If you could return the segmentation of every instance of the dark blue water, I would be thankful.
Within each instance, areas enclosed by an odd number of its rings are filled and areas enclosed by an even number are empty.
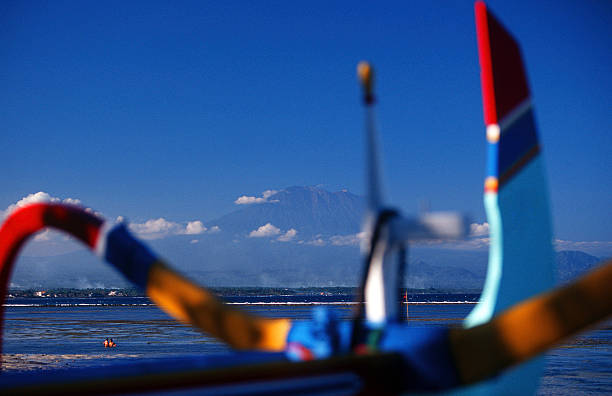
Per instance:
[[[200,355],[229,352],[226,346],[190,327],[178,323],[161,311],[146,298],[126,297],[106,297],[102,298],[56,298],[8,299],[5,308],[3,344],[3,370],[12,371],[35,370],[54,368],[110,365],[119,360]],[[546,355],[547,366],[538,393],[543,395],[564,394],[612,394],[612,320],[550,352]],[[313,296],[254,296],[225,298],[226,302],[255,314],[271,317],[283,317],[295,320],[308,320],[313,306],[328,305],[339,312],[342,318],[349,319],[355,307],[352,296],[317,295]],[[474,306],[478,295],[462,295],[424,294],[409,296],[408,315],[410,323],[421,326],[447,326],[458,325]],[[101,343],[109,336],[117,343],[117,348],[105,349]]]

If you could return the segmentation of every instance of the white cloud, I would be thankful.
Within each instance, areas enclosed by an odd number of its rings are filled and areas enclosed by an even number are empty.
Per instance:
[[[162,218],[150,219],[143,223],[133,223],[129,224],[129,228],[140,237],[144,239],[158,239],[173,235],[197,235],[205,233],[207,229],[202,222],[198,220],[189,222],[185,225]]]
[[[204,233],[207,229],[203,224],[201,221],[192,221],[187,223],[187,225],[184,233],[188,235],[195,235]]]
[[[554,242],[558,248],[573,248],[577,249],[584,248],[612,248],[612,242],[608,241],[571,241],[556,239]]]
[[[276,235],[280,234],[280,229],[276,227],[270,223],[268,223],[255,230],[250,232],[249,237],[267,237]]]
[[[278,192],[277,190],[267,190],[263,192],[262,195],[264,199],[267,199]]]
[[[214,226],[209,229],[204,225],[202,221],[197,220],[180,223],[167,220],[162,218],[148,220],[142,223],[134,223],[127,225],[130,229],[141,238],[150,240],[162,238],[173,235],[198,235],[208,233],[217,233],[221,231],[218,226]],[[30,204],[41,202],[60,203],[79,206],[88,212],[103,218],[102,213],[96,212],[90,208],[82,206],[81,200],[74,198],[68,198],[62,199],[51,195],[43,191],[39,191],[22,198],[15,203],[10,205],[4,210],[0,210],[0,222],[15,210]],[[72,237],[47,229],[33,236],[33,242],[47,245],[54,252],[59,251],[66,246],[65,241],[71,241]],[[119,222],[126,221],[122,216],[118,216],[115,221]]]
[[[296,237],[298,231],[292,228],[291,228],[284,234],[278,237],[277,240],[281,242],[288,242],[292,240]]]
[[[181,226],[177,223],[169,221],[163,218],[156,219],[150,219],[143,223],[133,223],[129,224],[129,228],[140,237],[144,239],[157,239],[174,234],[180,234],[183,230]]]
[[[248,196],[244,195],[235,200],[234,203],[238,205],[247,204],[257,204],[269,202],[273,203],[276,202],[280,202],[277,200],[270,200],[268,199],[279,191],[276,190],[267,190],[262,193],[262,197]]]
[[[42,202],[54,202],[58,203],[60,202],[73,205],[82,206],[82,202],[78,199],[70,198],[62,199],[54,197],[47,193],[40,190],[39,192],[27,195],[15,203],[8,206],[4,211],[0,211],[0,219],[4,218],[10,214],[15,210],[30,204]],[[92,209],[86,208],[87,209],[91,210]]]
[[[424,240],[416,242],[414,246],[440,249],[467,250],[487,250],[490,245],[490,236],[486,234],[480,237],[472,237],[465,240],[454,241],[434,240]],[[607,257],[612,256],[612,241],[572,241],[557,239],[552,242],[556,251],[568,250],[575,250],[582,251],[589,254],[601,257]]]
[[[320,246],[325,246],[326,244],[326,242],[321,238],[319,237],[310,241],[309,241],[305,243],[309,245]]]
[[[68,204],[79,206],[82,206],[82,202],[78,199],[71,198],[67,198],[62,201],[62,202]]]
[[[490,243],[490,239],[487,235],[482,237],[473,237],[463,240],[450,240],[437,239],[429,240],[420,240],[413,242],[414,246],[429,248],[461,250],[481,250],[488,249]]]
[[[554,243],[556,250],[576,250],[583,251],[590,254],[596,255],[607,256],[612,255],[612,241],[571,241],[556,239]]]
[[[39,242],[43,241],[47,241],[51,240],[51,230],[47,228],[43,231],[37,234],[33,239],[35,241]]]
[[[359,246],[362,241],[366,236],[366,232],[361,232],[356,234],[342,235],[335,235],[329,238],[332,245],[337,246]]]
[[[40,190],[39,192],[30,194],[22,198],[15,203],[10,205],[4,210],[0,210],[0,222],[14,211],[25,206],[36,203],[60,203],[82,207],[85,211],[101,217],[100,213],[94,211],[90,208],[83,207],[81,200],[73,198],[67,198],[63,199],[56,197],[54,197],[47,193]],[[45,229],[45,230],[36,234],[32,240],[34,242],[47,242],[56,244],[72,239],[72,237],[65,235],[62,236],[59,232],[53,232],[49,229]]]
[[[474,236],[475,237],[480,236],[484,236],[489,234],[489,225],[487,222],[481,223],[483,224],[474,223],[470,225],[470,236]]]
[[[489,248],[490,244],[490,239],[487,235],[487,237],[478,237],[465,240],[461,241],[456,241],[443,243],[442,247],[451,249],[466,250],[485,250]]]
[[[339,235],[334,235],[328,238],[326,238],[319,234],[315,236],[312,240],[308,241],[300,241],[297,243],[317,246],[325,246],[329,245],[336,246],[359,246],[361,242],[365,239],[367,234],[364,232],[360,232],[355,234]]]

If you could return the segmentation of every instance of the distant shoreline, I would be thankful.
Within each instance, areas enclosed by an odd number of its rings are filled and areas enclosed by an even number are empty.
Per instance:
[[[37,289],[29,288],[31,289],[10,289],[6,298],[94,298],[117,297],[146,297],[146,294],[140,290],[135,288],[90,288],[86,289],[66,288],[53,288],[45,289],[41,288]],[[209,289],[214,293],[222,297],[235,296],[256,296],[260,295],[277,296],[291,296],[332,295],[357,295],[356,288],[350,287],[304,287],[300,288],[252,287],[213,287]],[[436,289],[432,288],[424,289],[411,289],[403,290],[409,294],[480,294],[481,290],[467,289]]]

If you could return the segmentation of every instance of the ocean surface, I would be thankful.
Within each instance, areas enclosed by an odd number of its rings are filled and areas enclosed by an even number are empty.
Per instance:
[[[230,351],[226,346],[188,326],[183,325],[168,317],[145,297],[106,297],[102,298],[11,298],[6,300],[3,341],[3,371],[12,372],[58,368],[89,367],[111,365],[115,362],[134,359],[191,356],[224,353]],[[612,321],[608,321],[545,354],[546,367],[538,393],[544,395],[612,394]],[[353,296],[323,295],[293,296],[266,296],[226,297],[226,302],[258,315],[289,318],[296,320],[308,320],[313,306],[326,305],[338,311],[343,319],[349,319],[354,311]],[[409,322],[421,326],[439,326],[458,325],[474,306],[478,295],[438,294],[410,294],[407,309]],[[113,338],[118,347],[105,349],[102,344],[105,338]]]

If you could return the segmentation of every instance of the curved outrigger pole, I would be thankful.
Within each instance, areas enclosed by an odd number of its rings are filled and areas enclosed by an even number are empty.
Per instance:
[[[30,236],[46,227],[54,228],[68,233],[85,244],[100,257],[114,266],[134,284],[144,291],[161,308],[176,319],[194,326],[238,349],[254,349],[274,351],[284,350],[286,336],[290,326],[289,321],[284,319],[271,319],[256,317],[222,303],[208,290],[197,285],[170,268],[142,243],[129,233],[124,223],[111,224],[79,207],[50,203],[37,203],[18,209],[8,217],[0,229],[0,290],[3,300],[6,295],[8,282],[14,261],[20,248]]]

